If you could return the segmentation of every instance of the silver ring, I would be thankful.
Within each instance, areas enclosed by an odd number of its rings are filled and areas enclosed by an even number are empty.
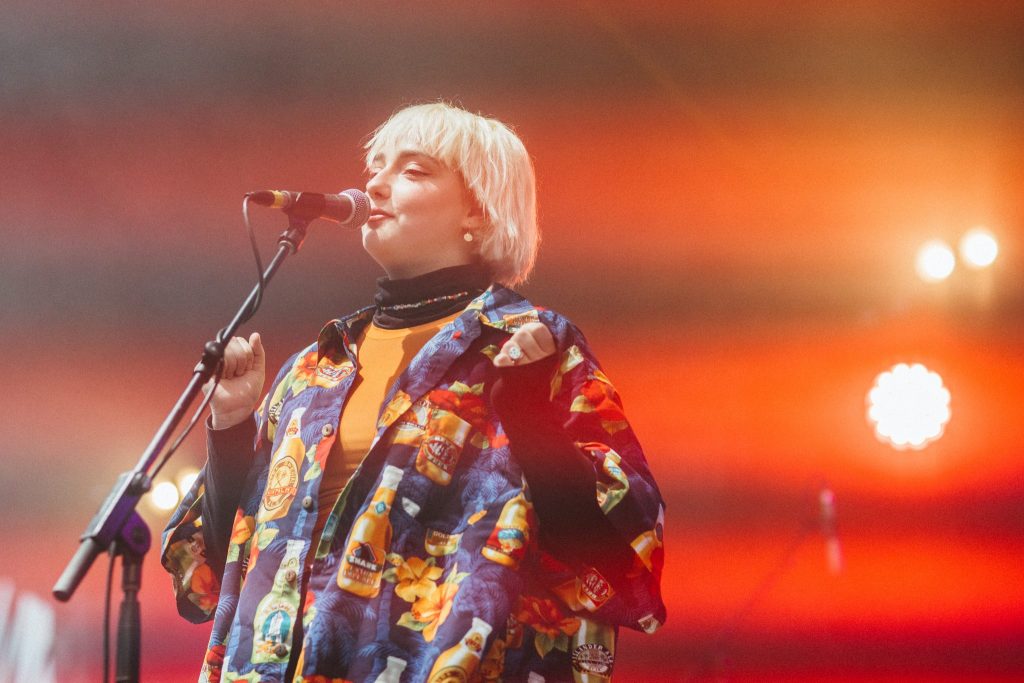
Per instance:
[[[522,358],[523,354],[522,349],[517,345],[513,344],[508,347],[507,352],[509,357],[515,362]]]

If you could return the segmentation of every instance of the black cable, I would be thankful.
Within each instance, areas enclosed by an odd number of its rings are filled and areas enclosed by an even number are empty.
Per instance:
[[[220,378],[220,367],[219,365],[213,377],[214,383],[210,390],[206,395],[198,408],[193,415],[189,422],[174,441],[168,448],[155,467],[150,475],[151,480],[156,477],[197,423],[211,401],[214,392],[219,384]]]
[[[257,269],[257,288],[256,295],[245,311],[240,321],[244,323],[253,317],[261,304],[265,287],[264,268],[253,228],[250,221],[248,209],[250,197],[247,195],[243,200],[243,222],[246,228]],[[228,339],[224,338],[224,328],[218,333],[217,340],[227,345]]]
[[[250,197],[246,195],[242,204],[243,220],[252,250],[257,269],[257,288],[255,296],[241,318],[240,323],[244,323],[254,316],[262,302],[265,283],[263,262],[259,250],[255,234],[250,221],[248,209]],[[149,475],[151,480],[156,477],[197,423],[210,402],[220,380],[220,365],[214,373],[214,383],[188,424],[174,441]],[[229,340],[225,338],[226,329],[222,328],[217,335],[217,340],[226,346]]]
[[[110,554],[110,558],[106,582],[103,624],[103,674],[102,679],[103,683],[108,683],[109,679],[110,661],[110,620],[112,589],[112,580],[116,556],[114,550],[114,544],[111,544]]]

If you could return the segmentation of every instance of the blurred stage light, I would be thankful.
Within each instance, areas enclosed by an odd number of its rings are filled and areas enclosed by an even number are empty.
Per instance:
[[[877,377],[874,385],[868,394],[868,419],[874,426],[876,437],[898,449],[921,449],[941,436],[950,417],[950,393],[944,386],[940,376],[918,363],[910,365],[901,363]]]
[[[990,266],[997,257],[999,248],[995,236],[988,230],[983,227],[979,226],[970,230],[963,235],[959,243],[959,250],[961,258],[968,267],[979,269]]]
[[[151,499],[154,506],[161,510],[172,510],[178,503],[179,497],[178,490],[174,483],[165,481],[158,484],[153,488],[151,495]]]
[[[179,471],[175,478],[180,497],[183,497],[191,488],[199,473],[195,468],[188,467]]]
[[[917,254],[916,267],[918,275],[927,282],[936,282],[944,280],[950,276],[955,267],[956,259],[953,251],[946,243],[939,240],[932,240],[923,245]]]

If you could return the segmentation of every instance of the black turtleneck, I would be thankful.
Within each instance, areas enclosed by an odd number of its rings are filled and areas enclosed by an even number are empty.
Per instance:
[[[375,299],[377,309],[372,320],[377,326],[387,329],[399,329],[432,322],[459,311],[490,285],[491,277],[489,270],[482,264],[472,263],[439,269],[419,276],[403,279],[378,278]],[[393,308],[402,305],[415,304],[432,299],[452,296],[456,297],[409,308]]]

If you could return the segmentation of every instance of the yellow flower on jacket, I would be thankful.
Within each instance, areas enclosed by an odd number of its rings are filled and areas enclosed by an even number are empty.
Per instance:
[[[434,638],[438,629],[444,622],[451,611],[453,600],[459,589],[458,583],[444,583],[439,585],[427,596],[419,599],[412,605],[411,612],[414,619],[419,622],[428,624],[422,632],[425,640],[430,643]]]
[[[253,533],[255,528],[255,521],[253,516],[243,516],[241,508],[239,509],[236,516],[230,541],[231,543],[240,545],[249,540]]]
[[[428,562],[414,556],[404,561],[396,570],[395,576],[397,580],[395,591],[402,599],[410,603],[429,596],[437,588],[436,580],[440,578],[443,572],[442,568],[434,566],[432,562]]]

